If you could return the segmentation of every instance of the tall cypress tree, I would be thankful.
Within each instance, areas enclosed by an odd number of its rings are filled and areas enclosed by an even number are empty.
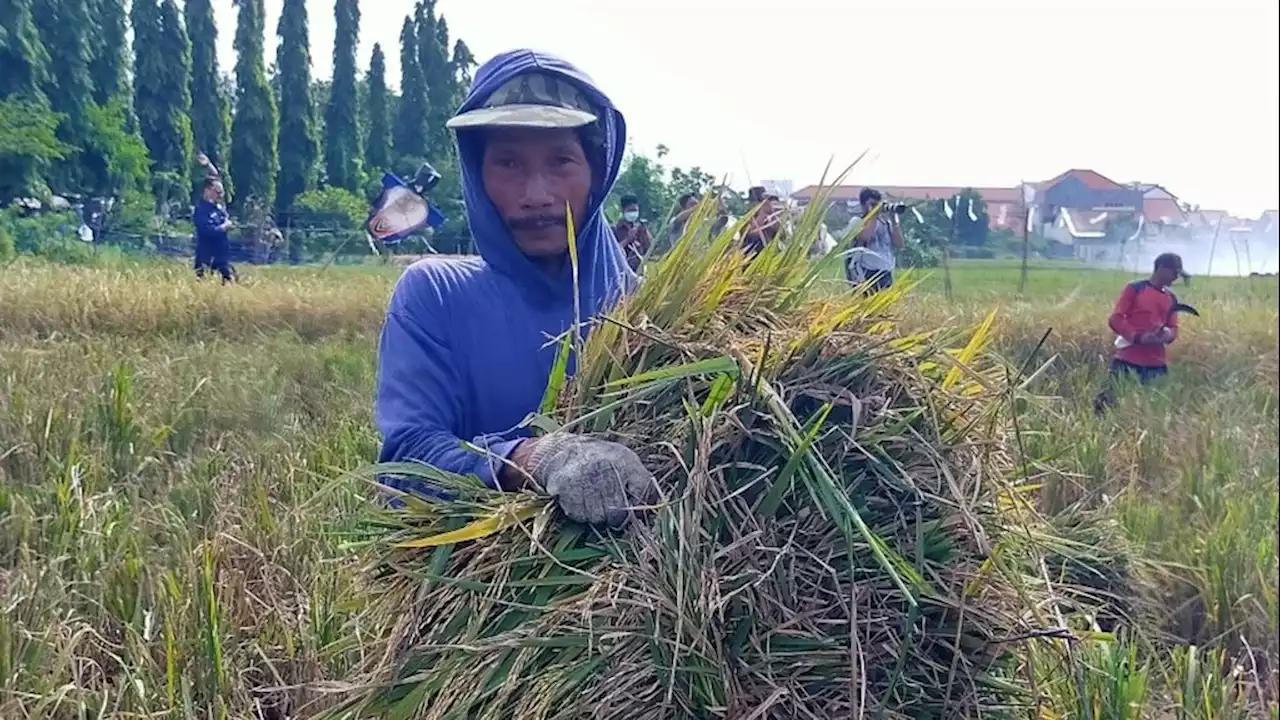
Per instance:
[[[385,58],[380,44],[375,44],[372,53],[367,81],[368,91],[368,113],[367,132],[365,144],[365,161],[370,170],[384,171],[390,168],[390,132],[388,110],[388,93],[385,74]]]
[[[468,90],[472,82],[472,69],[478,64],[475,57],[463,40],[459,39],[454,46],[451,64],[458,83],[460,96]],[[459,102],[463,98],[459,97]]]
[[[191,161],[192,151],[190,120],[190,74],[191,56],[190,45],[174,0],[133,0],[131,16],[136,48],[135,60],[134,107],[142,137],[149,151],[154,171],[185,175]]]
[[[325,120],[325,165],[328,185],[354,190],[358,188],[360,180],[360,150],[356,72],[356,54],[358,42],[360,13],[357,0],[336,0],[335,7],[336,33],[333,60],[333,77]]]
[[[16,97],[31,101],[44,101],[43,90],[50,59],[32,18],[30,0],[0,0],[0,100]]]
[[[316,136],[314,107],[311,90],[308,20],[305,0],[285,0],[277,30],[279,40],[276,65],[280,97],[279,174],[276,185],[276,208],[282,213],[288,210],[296,197],[314,186],[318,148]]]
[[[216,50],[217,30],[210,0],[186,0],[184,7],[186,26],[192,49],[191,96],[192,109],[191,118],[194,144],[197,151],[205,153],[222,172],[224,185],[230,190],[228,170],[225,166],[230,119],[229,101],[221,86],[218,60]]]
[[[421,0],[415,8],[415,18],[419,64],[421,68],[427,93],[427,101],[429,110],[427,124],[428,129],[427,140],[429,154],[441,160],[451,147],[448,139],[448,132],[444,125],[453,109],[453,90],[454,84],[448,58],[447,46],[440,45],[439,21],[435,13],[435,0]]]
[[[50,162],[64,156],[66,149],[56,138],[57,116],[48,111],[42,88],[49,59],[32,19],[29,0],[0,0],[0,116],[0,146],[10,139],[24,148],[18,152],[0,152],[0,203],[17,195],[42,190],[43,172]]]
[[[58,127],[58,138],[67,144],[79,146],[87,131],[89,123],[88,113],[93,85],[89,71],[88,30],[91,25],[85,0],[34,0],[32,7],[33,19],[50,59],[44,90],[52,109],[64,116]],[[86,189],[89,182],[81,153],[60,162],[52,174],[53,186],[74,190]]]
[[[436,20],[435,32],[437,46],[439,50],[441,67],[440,76],[440,88],[431,100],[433,107],[438,109],[441,128],[461,100],[459,82],[455,66],[449,57],[450,40],[448,27],[445,17],[441,16]]]
[[[237,191],[236,204],[241,206],[251,198],[268,205],[274,200],[275,182],[279,168],[277,152],[277,109],[264,67],[264,13],[263,0],[235,0],[239,10],[234,46],[238,56],[235,67],[237,96],[233,121],[229,168],[236,181]]]
[[[427,150],[428,101],[425,81],[418,59],[418,47],[416,25],[412,18],[406,16],[400,37],[401,49],[401,97],[397,110],[394,144],[395,151],[400,157],[425,158]]]
[[[97,19],[90,44],[90,70],[93,86],[93,101],[103,106],[114,98],[126,96],[128,89],[128,45],[126,33],[128,20],[123,0],[92,0],[89,6],[91,16]]]
[[[90,24],[85,0],[36,0],[33,4],[33,16],[42,41],[50,56],[49,72],[44,90],[54,110],[67,115],[66,127],[82,128],[86,105],[92,95],[92,81],[89,71],[88,39],[87,34]]]

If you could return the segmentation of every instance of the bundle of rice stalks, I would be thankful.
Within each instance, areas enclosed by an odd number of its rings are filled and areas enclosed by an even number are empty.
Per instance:
[[[639,453],[663,487],[663,502],[617,534],[565,522],[544,496],[487,491],[478,482],[408,465],[370,470],[427,477],[451,490],[452,502],[418,497],[381,517],[370,591],[381,611],[400,620],[369,681],[353,692],[333,716],[408,718],[789,718],[970,716],[1020,700],[1008,642],[1035,624],[1011,554],[991,551],[1000,509],[1019,505],[1014,458],[1004,452],[1001,410],[1009,391],[1007,368],[983,353],[992,318],[973,331],[901,336],[888,315],[910,283],[873,295],[820,291],[818,281],[839,265],[838,249],[818,264],[804,257],[821,219],[821,202],[804,216],[785,247],[773,246],[748,263],[733,242],[735,227],[709,239],[704,211],[666,259],[651,267],[642,288],[591,332],[578,353],[576,377],[552,377],[544,414],[530,420],[539,430],[589,433],[622,443]]]

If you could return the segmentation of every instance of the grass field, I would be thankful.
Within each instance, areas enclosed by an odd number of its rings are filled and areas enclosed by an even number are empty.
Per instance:
[[[378,443],[370,422],[375,341],[395,271],[387,268],[250,268],[241,287],[196,284],[184,266],[113,264],[89,269],[19,262],[0,271],[0,718],[304,718],[324,704],[386,629],[364,607],[359,555],[350,540],[371,493],[341,475],[374,459]],[[1203,314],[1184,321],[1167,384],[1124,396],[1116,412],[1095,419],[1088,403],[1100,384],[1111,344],[1105,316],[1127,275],[1062,266],[1033,266],[1026,297],[1017,296],[1017,265],[975,262],[953,267],[953,298],[944,296],[941,270],[931,271],[899,311],[901,324],[913,328],[970,323],[997,307],[998,352],[1021,363],[1050,330],[1032,365],[1054,359],[1033,387],[1041,397],[1021,414],[1029,473],[1038,485],[1036,505],[1075,546],[1063,547],[1049,582],[1093,589],[1098,629],[1120,628],[1109,640],[1073,644],[1072,665],[1042,679],[1035,706],[1016,717],[1203,719],[1277,717],[1277,528],[1280,451],[1277,289],[1274,278],[1205,278],[1175,290]],[[1114,612],[1133,617],[1116,626]]]

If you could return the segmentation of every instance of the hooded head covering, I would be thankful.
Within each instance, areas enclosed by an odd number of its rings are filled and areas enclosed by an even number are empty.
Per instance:
[[[566,61],[545,53],[524,49],[501,53],[481,66],[455,118],[488,107],[490,96],[524,73],[547,74],[567,82],[581,94],[597,119],[579,132],[594,176],[585,219],[575,217],[581,309],[584,317],[595,316],[621,297],[635,281],[602,211],[603,203],[618,176],[625,146],[625,124],[623,116],[587,75]],[[464,197],[469,225],[480,255],[491,268],[517,282],[533,301],[542,304],[572,303],[573,280],[568,262],[560,275],[549,276],[521,251],[496,208],[487,195],[482,183],[483,130],[463,126],[456,129]]]

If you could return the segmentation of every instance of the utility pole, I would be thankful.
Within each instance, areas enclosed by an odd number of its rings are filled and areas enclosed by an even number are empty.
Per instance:
[[[960,195],[958,193],[954,199],[954,209],[947,213],[950,217],[950,226],[946,242],[943,249],[944,279],[944,284],[945,296],[949,302],[952,298],[952,292],[953,288],[949,262],[950,249],[955,237],[957,225],[957,217],[959,210]],[[944,199],[944,209],[947,203]]]
[[[1028,275],[1029,241],[1031,226],[1031,209],[1034,198],[1035,188],[1023,182],[1020,188],[1021,193],[1020,200],[1023,241],[1018,294],[1022,295],[1025,291]]]

